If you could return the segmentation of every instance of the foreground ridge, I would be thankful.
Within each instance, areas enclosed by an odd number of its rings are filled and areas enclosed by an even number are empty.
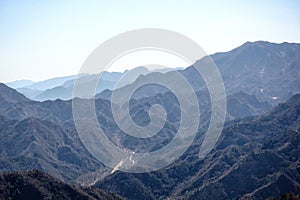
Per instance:
[[[58,200],[62,199],[66,200],[70,199],[75,200],[93,200],[97,199],[110,200],[118,200],[123,199],[116,195],[109,193],[104,192],[98,189],[90,187],[82,187],[68,184],[61,181],[45,173],[35,170],[30,171],[22,172],[5,172],[0,174],[0,199],[12,200],[13,199],[31,200],[46,199],[54,199]]]

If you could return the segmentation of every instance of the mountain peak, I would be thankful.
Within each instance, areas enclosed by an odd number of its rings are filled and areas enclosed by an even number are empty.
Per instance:
[[[261,47],[274,48],[287,47],[293,45],[300,45],[300,44],[296,43],[291,43],[287,42],[277,43],[267,41],[260,40],[252,42],[248,41],[239,47],[235,48],[237,49],[242,48]]]
[[[267,41],[259,40],[257,41],[253,41],[255,42],[248,41],[242,45],[240,46],[247,46],[252,45],[250,46],[259,45],[264,45],[273,44]]]
[[[23,94],[21,94],[14,89],[13,89],[2,83],[0,83],[0,98],[8,103],[17,103],[27,101],[29,101],[28,97],[27,99]]]

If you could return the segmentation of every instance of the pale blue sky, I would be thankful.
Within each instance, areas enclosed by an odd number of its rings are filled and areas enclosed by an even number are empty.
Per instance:
[[[5,82],[20,79],[30,79],[36,81],[59,76],[77,74],[82,64],[92,50],[104,41],[117,34],[137,28],[161,28],[173,30],[188,36],[202,46],[207,53],[212,53],[231,50],[247,41],[265,40],[280,43],[285,41],[300,43],[300,1],[292,1],[284,0],[280,1],[272,0],[261,1],[257,0],[247,1],[209,1],[190,0],[180,1],[170,0],[160,1],[156,0],[146,1],[131,0],[127,1],[63,1],[8,1],[0,0],[0,67],[1,71],[0,82]]]

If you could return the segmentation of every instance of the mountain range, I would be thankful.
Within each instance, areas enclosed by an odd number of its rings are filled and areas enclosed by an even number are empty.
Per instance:
[[[69,183],[85,185],[115,193],[129,199],[265,199],[271,197],[278,197],[289,192],[300,193],[300,134],[300,90],[300,44],[287,43],[277,44],[259,41],[246,43],[232,51],[211,55],[222,75],[227,95],[227,109],[225,126],[215,148],[204,158],[200,159],[197,154],[211,118],[211,97],[203,79],[193,66],[175,71],[182,74],[194,89],[200,109],[200,125],[195,139],[189,149],[176,161],[167,167],[156,172],[133,174],[122,172],[108,168],[90,154],[82,143],[75,127],[72,110],[72,100],[62,100],[72,98],[73,76],[51,82],[48,89],[39,95],[47,94],[38,102],[19,92],[22,88],[14,89],[0,83],[0,171],[5,172],[1,177],[2,185],[12,182],[9,177],[21,176],[20,180],[35,182],[29,172],[19,172],[7,175],[6,172],[17,171],[40,170]],[[95,102],[96,114],[100,125],[112,142],[136,152],[144,152],[156,150],[172,140],[177,131],[181,119],[179,102],[171,91],[156,85],[149,85],[141,88],[134,93],[129,103],[131,117],[134,122],[142,126],[148,125],[151,120],[148,114],[150,107],[155,104],[161,104],[166,110],[167,120],[162,130],[154,137],[145,139],[135,138],[124,133],[117,125],[113,117],[110,102],[112,91],[110,87],[118,82],[124,74],[104,72],[103,81],[108,81],[98,91],[96,98],[90,99],[75,98],[84,109],[87,102]],[[174,71],[164,72],[155,71],[143,74],[135,73],[115,90],[124,91],[145,79],[161,78],[175,84]],[[23,89],[34,90],[45,89],[47,84],[26,85]],[[81,75],[80,80],[86,80],[87,84],[99,75]],[[41,172],[34,172],[34,177],[49,177]],[[204,65],[208,56],[198,60],[199,66]],[[181,91],[186,97],[191,94]],[[29,84],[21,82],[15,85]],[[87,193],[79,188],[80,192]]]
[[[300,75],[299,71],[300,65],[300,58],[299,54],[300,48],[300,44],[294,43],[283,43],[279,44],[262,41],[255,42],[247,42],[241,46],[228,52],[218,53],[203,58],[197,61],[197,67],[205,66],[207,62],[211,62],[210,59],[213,60],[220,72],[225,86],[227,95],[230,95],[242,91],[251,95],[255,95],[260,101],[267,101],[270,105],[275,105],[286,100],[292,96],[292,95],[300,92]],[[195,91],[203,91],[208,90],[203,78],[193,65],[183,70],[178,70],[185,78],[188,81]],[[152,73],[141,76],[132,84],[136,84],[146,79],[150,80],[161,79],[167,80],[171,84],[176,84],[177,79],[174,79],[174,71],[169,72],[164,74]],[[136,94],[135,98],[153,96],[157,94],[166,92],[166,89],[158,86],[156,86]],[[103,94],[98,94],[97,98],[105,98],[109,99],[111,91],[103,91]],[[119,88],[119,90],[126,90],[126,86],[123,88]]]
[[[199,137],[185,154],[178,160],[166,168],[158,171],[149,173],[133,174],[122,172],[116,172],[112,175],[98,182],[95,186],[99,188],[114,192],[130,199],[233,199],[266,199],[270,197],[278,198],[282,194],[289,192],[300,193],[300,162],[299,158],[300,152],[300,94],[294,96],[285,103],[279,105],[261,116],[248,117],[228,122],[224,129],[217,145],[211,153],[204,159],[198,159],[198,150],[203,138]]]
[[[299,92],[300,81],[298,72],[300,59],[298,54],[300,45],[296,43],[284,43],[278,44],[262,41],[255,42],[247,42],[241,46],[228,52],[217,53],[210,56],[220,71],[228,94],[236,93],[238,91],[243,91],[250,94],[256,95],[259,100],[267,101],[273,105],[286,100],[294,94]],[[60,99],[64,100],[68,100],[72,98],[73,85],[77,76],[67,76],[47,80],[35,83],[26,80],[7,83],[8,86],[12,87],[30,99],[40,101]],[[142,66],[130,71],[131,76],[119,83],[119,87],[125,86],[135,81],[139,78],[143,79],[146,76],[157,76],[152,72],[164,73],[163,78],[172,80],[172,69],[163,69],[150,71]],[[113,90],[117,84],[128,71],[123,73],[117,72],[105,72],[101,78],[101,82],[97,88],[98,97],[107,97],[107,90]],[[185,69],[176,68],[178,71],[184,75],[196,91],[201,90],[205,87],[202,77],[198,74],[192,66]],[[98,79],[99,75],[92,75],[82,74],[79,78],[86,79],[81,82],[88,83]],[[166,92],[159,88],[155,93],[153,88],[152,94],[144,94],[144,96],[154,95],[160,92]],[[209,57],[204,57],[198,61],[198,65],[204,64]],[[104,92],[104,94],[99,93]]]
[[[129,70],[125,70],[123,73],[119,72],[103,72],[99,74],[84,74],[67,76],[48,79],[43,81],[35,82],[28,80],[19,80],[7,83],[5,84],[8,86],[15,89],[27,97],[33,100],[40,101],[61,99],[62,100],[68,100],[72,99],[73,87],[76,79],[79,78],[81,83],[90,84],[93,82],[98,80],[99,76],[101,76],[101,81],[98,85],[96,93],[100,93],[104,90],[108,89],[112,90],[116,87],[121,87],[125,85],[133,82],[137,77],[141,75],[145,75],[152,72],[156,72],[165,73],[169,71],[181,69],[180,67],[172,69],[173,68],[156,69],[150,70],[144,67],[138,67],[131,70],[129,76],[128,74]]]

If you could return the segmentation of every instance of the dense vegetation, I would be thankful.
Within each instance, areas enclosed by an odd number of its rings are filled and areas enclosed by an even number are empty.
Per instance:
[[[0,173],[0,199],[11,200],[33,200],[50,199],[81,200],[94,200],[98,199],[109,200],[117,200],[121,198],[113,194],[107,193],[91,187],[83,187],[75,186],[65,183],[42,172],[34,170],[26,172],[18,172]]]

